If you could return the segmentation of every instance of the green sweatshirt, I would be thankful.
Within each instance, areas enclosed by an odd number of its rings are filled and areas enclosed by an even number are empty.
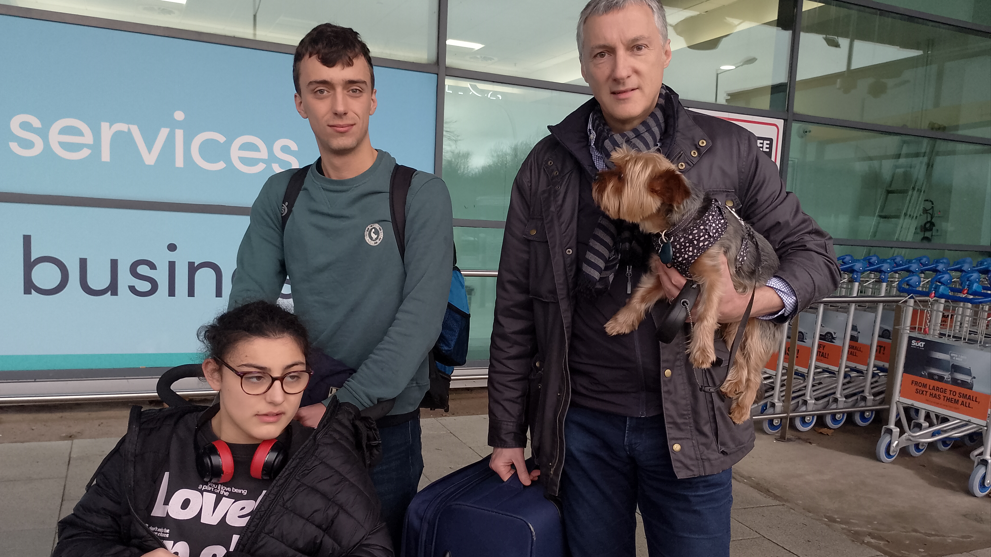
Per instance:
[[[293,169],[270,177],[251,208],[250,222],[237,254],[237,268],[229,302],[231,308],[256,300],[276,301],[289,274],[295,311],[307,327],[312,342],[330,356],[357,370],[337,393],[339,399],[364,409],[382,400],[397,398],[391,414],[407,413],[417,408],[429,384],[427,354],[438,338],[450,288],[453,253],[453,222],[450,195],[443,180],[423,172],[415,173],[407,199],[405,260],[400,256],[391,223],[388,187],[396,159],[382,150],[369,170],[349,180],[331,180],[311,166],[283,235],[280,208]]]

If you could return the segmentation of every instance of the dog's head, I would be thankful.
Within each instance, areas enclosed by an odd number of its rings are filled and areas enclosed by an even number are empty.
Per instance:
[[[655,214],[666,215],[669,207],[677,207],[692,195],[686,179],[668,159],[656,152],[641,153],[624,146],[612,152],[610,159],[616,167],[599,172],[592,190],[594,201],[610,218],[639,223]]]

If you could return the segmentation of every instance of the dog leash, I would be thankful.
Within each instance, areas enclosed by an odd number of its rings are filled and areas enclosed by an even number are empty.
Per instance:
[[[755,298],[756,290],[758,286],[757,282],[755,281],[747,307],[742,317],[736,334],[729,351],[727,365],[727,374],[729,373],[737,350],[742,340],[743,334],[749,320]],[[762,260],[762,256],[759,244],[753,236],[752,228],[748,225],[730,208],[730,212],[744,225],[745,233],[744,241],[741,246],[741,252],[743,251],[748,242],[753,243],[758,268],[761,264]],[[710,393],[718,393],[722,398],[726,398],[722,391],[717,387],[700,382],[694,367],[692,375],[701,392]]]
[[[750,316],[754,301],[756,288],[756,283],[746,309],[743,315],[735,337],[730,348],[727,361],[727,374],[729,372],[737,350],[742,340],[743,333]],[[700,382],[694,367],[692,375],[701,392],[710,393],[717,393],[724,398],[726,397],[718,387],[709,385],[704,381]],[[722,366],[717,357],[716,367]]]

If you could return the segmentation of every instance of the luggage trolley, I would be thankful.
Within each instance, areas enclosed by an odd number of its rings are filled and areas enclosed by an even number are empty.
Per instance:
[[[906,261],[900,257],[884,260],[872,255],[858,261],[849,256],[841,256],[838,260],[845,275],[837,292],[846,296],[825,299],[813,310],[798,316],[796,369],[792,377],[792,392],[787,404],[783,401],[782,380],[788,339],[783,339],[777,354],[768,363],[764,396],[753,408],[752,414],[755,419],[762,420],[765,433],[772,434],[780,432],[782,421],[777,415],[786,414],[793,419],[793,428],[806,432],[814,427],[818,415],[822,415],[827,426],[834,429],[843,425],[849,413],[857,425],[866,426],[873,420],[876,410],[886,408],[883,404],[892,324],[883,320],[892,314],[884,309],[891,303],[901,301],[902,297],[887,296],[888,283],[893,273],[901,271]],[[921,266],[917,263],[912,263],[912,270]]]
[[[783,339],[777,354],[773,355],[769,364],[776,364],[766,391],[771,395],[753,407],[752,418],[756,421],[763,421],[763,428],[766,434],[783,433],[785,422],[799,431],[808,431],[815,425],[818,416],[842,414],[853,414],[853,421],[859,425],[869,425],[877,411],[889,408],[883,402],[886,371],[878,362],[874,366],[875,371],[868,380],[865,374],[859,372],[864,378],[854,377],[855,373],[845,373],[843,391],[850,404],[841,409],[829,408],[831,397],[837,392],[836,372],[827,373],[818,359],[821,342],[819,335],[810,335],[812,346],[798,344],[798,336],[794,343],[789,339]],[[824,309],[829,305],[862,304],[887,306],[905,301],[905,296],[884,296],[830,297],[818,302],[815,311],[815,324],[821,326]],[[790,343],[797,349],[793,368],[784,362],[790,353]],[[879,334],[875,331],[870,347],[877,346]],[[833,424],[838,423],[834,417]],[[849,342],[844,347],[849,348]]]
[[[898,291],[915,296],[908,303],[911,310],[903,314],[900,329],[905,342],[900,342],[894,369],[893,393],[889,393],[890,407],[889,419],[876,446],[876,458],[885,463],[893,461],[903,446],[911,456],[920,456],[931,442],[946,451],[957,438],[971,446],[983,436],[984,443],[969,454],[975,465],[967,486],[972,495],[980,497],[991,493],[991,444],[988,433],[991,422],[991,298],[988,292],[987,276],[979,271],[971,274],[969,265],[958,263],[946,265],[927,279],[919,275],[910,275],[899,282]],[[950,270],[962,273],[957,280],[949,274]]]

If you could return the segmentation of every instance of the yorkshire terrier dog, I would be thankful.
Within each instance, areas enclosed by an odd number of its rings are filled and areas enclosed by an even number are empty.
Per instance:
[[[777,270],[779,261],[770,244],[733,212],[692,185],[667,158],[657,152],[641,153],[622,146],[613,152],[610,159],[616,167],[601,171],[593,185],[593,199],[611,219],[621,219],[638,225],[642,231],[655,237],[656,252],[650,256],[651,274],[645,274],[624,307],[604,327],[609,335],[620,335],[634,331],[654,304],[666,297],[658,276],[661,265],[670,265],[700,286],[700,293],[696,304],[689,349],[689,358],[694,368],[709,369],[716,360],[713,337],[719,328],[728,348],[734,342],[741,322],[718,324],[721,293],[716,284],[722,273],[721,253],[725,255],[735,291],[748,294],[772,277]],[[774,322],[751,317],[745,325],[742,341],[720,390],[733,401],[729,415],[736,424],[749,419],[751,407],[761,386],[763,366],[780,341],[782,328]]]

